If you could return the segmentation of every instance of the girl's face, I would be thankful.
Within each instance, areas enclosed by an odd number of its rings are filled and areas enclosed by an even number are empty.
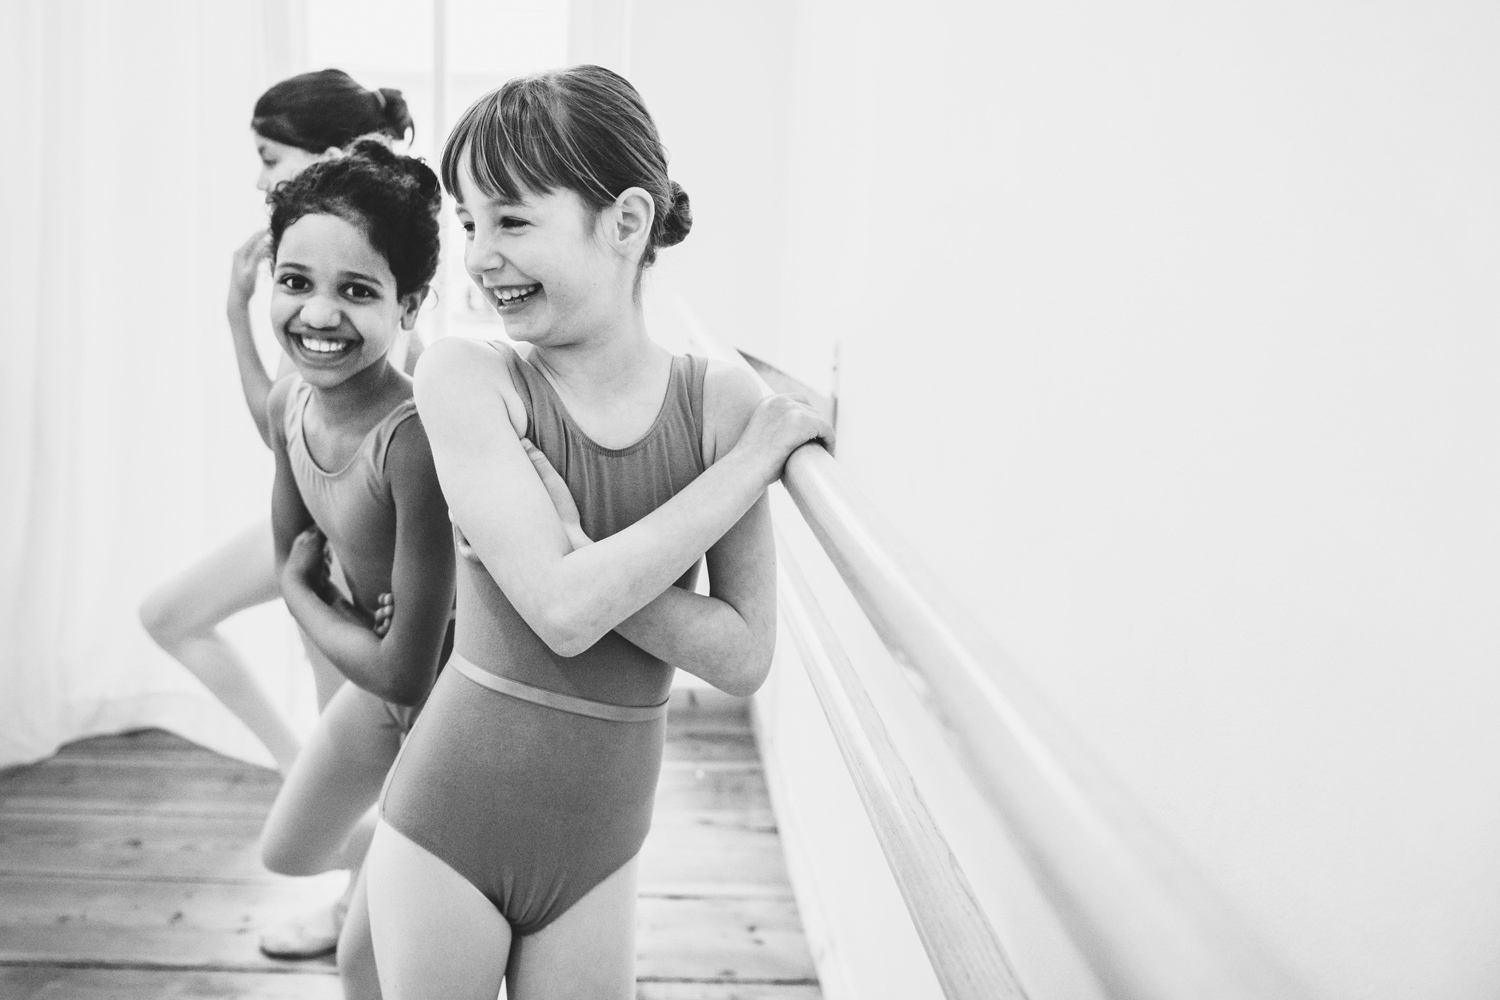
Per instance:
[[[592,330],[615,319],[633,292],[634,265],[609,249],[596,235],[598,216],[574,191],[563,189],[540,195],[527,193],[518,204],[484,195],[465,168],[460,172],[458,214],[466,233],[465,265],[472,279],[503,318],[508,338],[555,347],[578,341]]]
[[[318,388],[332,387],[385,358],[400,329],[412,329],[425,289],[398,298],[396,281],[385,258],[369,244],[362,230],[336,215],[314,214],[297,219],[283,233],[274,264],[271,317],[279,342],[305,380]]]
[[[284,144],[254,133],[256,149],[262,164],[256,183],[257,190],[268,192],[278,184],[293,177],[321,157],[298,147]]]

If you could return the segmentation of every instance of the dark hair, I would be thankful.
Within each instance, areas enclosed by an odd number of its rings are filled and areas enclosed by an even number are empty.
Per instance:
[[[562,187],[574,191],[596,211],[608,206],[626,188],[637,186],[650,193],[656,208],[651,237],[641,262],[643,268],[653,263],[658,248],[675,245],[685,239],[692,226],[691,202],[682,187],[668,178],[666,152],[640,94],[624,77],[598,65],[581,65],[512,79],[474,103],[456,124],[444,147],[441,163],[442,180],[450,194],[457,198],[460,160],[481,190],[490,196],[518,202],[524,189],[541,195]]]
[[[402,140],[415,128],[401,90],[390,88],[367,90],[340,69],[326,69],[300,74],[278,82],[262,94],[255,105],[251,128],[265,138],[314,153],[321,153],[332,147],[343,147],[360,135],[380,133]]]
[[[356,140],[343,155],[313,163],[291,179],[277,186],[267,197],[271,207],[271,254],[274,261],[286,229],[301,217],[317,214],[334,215],[361,229],[374,249],[385,258],[397,283],[397,293],[402,296],[428,285],[436,271],[440,245],[438,214],[442,201],[437,177],[423,161],[394,152],[383,138],[368,136]]]

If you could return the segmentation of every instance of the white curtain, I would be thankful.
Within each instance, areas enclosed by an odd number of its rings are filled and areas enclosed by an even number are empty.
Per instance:
[[[272,465],[242,404],[223,308],[230,252],[264,219],[248,125],[254,100],[270,82],[296,70],[299,10],[294,0],[73,0],[0,0],[0,90],[9,98],[0,155],[0,619],[0,766],[40,759],[71,738],[158,725],[230,754],[269,763],[258,742],[193,679],[152,644],[138,623],[135,609],[149,590],[266,512]],[[239,616],[227,629],[294,721],[304,726],[314,712],[309,678],[280,602]]]

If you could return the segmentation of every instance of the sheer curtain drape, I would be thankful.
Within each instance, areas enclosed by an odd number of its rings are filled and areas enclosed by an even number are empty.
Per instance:
[[[227,753],[269,761],[247,731],[146,638],[135,611],[146,592],[266,511],[272,465],[241,403],[223,306],[230,252],[264,219],[247,125],[254,99],[271,81],[295,70],[296,0],[131,0],[0,0],[0,89],[8,97],[0,159],[0,632],[0,766],[37,759],[80,735],[160,725]],[[279,602],[232,620],[229,628],[290,714],[305,721],[312,701],[295,638]]]

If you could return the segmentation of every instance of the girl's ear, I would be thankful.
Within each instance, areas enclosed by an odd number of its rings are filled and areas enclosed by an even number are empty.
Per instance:
[[[429,286],[424,286],[400,298],[401,313],[400,322],[402,329],[409,331],[413,329],[420,309],[429,291]]]
[[[318,157],[319,160],[324,160],[335,159],[342,155],[342,148],[335,146],[330,146],[323,151]]]
[[[649,194],[640,187],[630,187],[618,195],[614,202],[600,215],[605,229],[603,234],[607,243],[625,256],[637,256],[644,251],[649,240],[655,213],[655,203]]]

